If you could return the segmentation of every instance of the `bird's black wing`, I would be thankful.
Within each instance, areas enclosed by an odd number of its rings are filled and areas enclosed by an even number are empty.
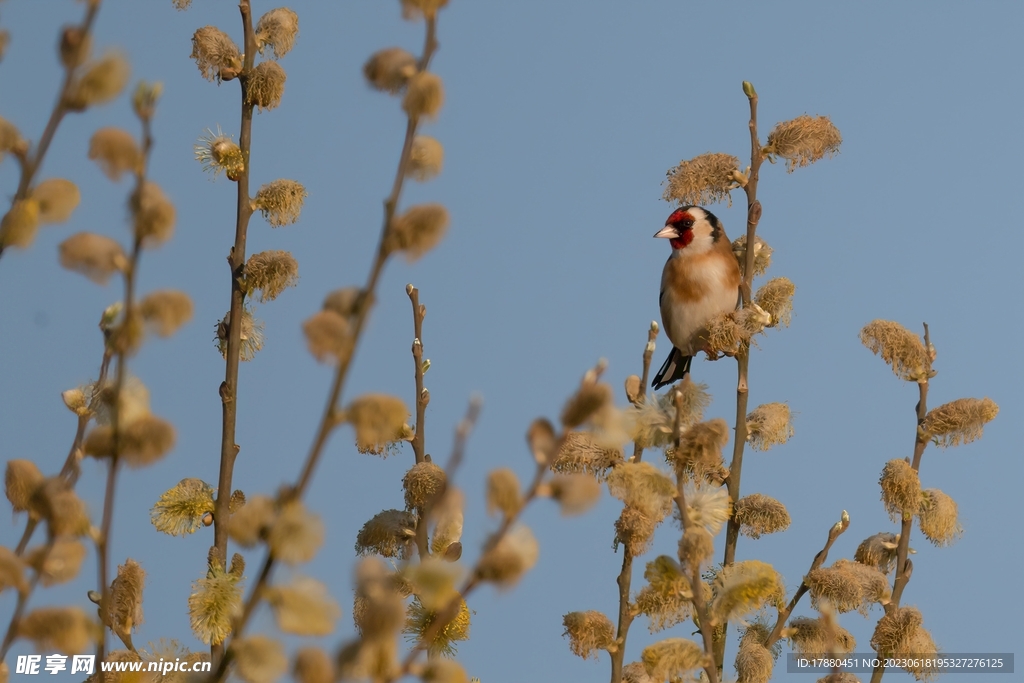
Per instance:
[[[677,348],[673,347],[668,357],[652,381],[652,385],[655,390],[659,389],[663,386],[673,383],[684,378],[689,371],[692,360],[692,356],[686,356]]]

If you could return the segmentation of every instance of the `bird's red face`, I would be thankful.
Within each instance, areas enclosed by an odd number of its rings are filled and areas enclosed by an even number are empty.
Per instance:
[[[694,238],[693,227],[695,223],[695,217],[685,208],[676,210],[668,217],[664,228],[654,235],[655,238],[664,237],[669,239],[671,245],[674,250],[683,249],[692,242]]]

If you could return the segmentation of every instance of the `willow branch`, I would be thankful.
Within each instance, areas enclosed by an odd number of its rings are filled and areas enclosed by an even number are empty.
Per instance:
[[[338,424],[339,405],[349,370],[371,309],[373,305],[376,288],[389,254],[386,241],[408,170],[411,149],[419,122],[418,118],[409,117],[407,124],[405,138],[391,192],[384,202],[384,216],[375,257],[354,315],[351,352],[340,359],[314,439],[299,476],[288,494],[297,499],[301,498],[307,489],[331,433]],[[241,636],[249,622],[272,572],[275,560],[268,550],[261,567],[259,578],[253,586],[232,632],[232,641]],[[419,70],[425,72],[437,47],[435,35],[436,18],[431,17],[426,20],[427,27],[423,53],[418,63]],[[221,658],[210,680],[214,682],[224,680],[231,658],[230,648]],[[228,498],[225,496],[223,508],[227,508]],[[221,497],[218,493],[218,505]]]
[[[76,433],[61,471],[59,475],[73,487],[76,483],[80,472],[79,465],[82,455],[82,446],[87,426],[92,417],[92,413],[78,416],[77,421]],[[26,549],[38,525],[38,521],[30,516],[26,521],[26,525],[15,551],[16,556],[21,557]],[[110,348],[105,344],[103,359],[101,363],[99,377],[94,386],[98,388],[104,385],[112,355]],[[109,335],[105,332],[105,338]]]
[[[621,569],[616,581],[618,587],[619,599],[616,639],[616,649],[610,652],[611,668],[611,683],[621,683],[625,654],[625,649],[628,633],[635,616],[630,600],[633,560],[628,544],[623,544],[623,560]],[[655,347],[655,342],[658,332],[657,326],[653,324],[649,329],[647,342],[642,357],[642,372],[639,388],[640,393],[635,399],[634,404],[640,406],[646,401],[649,371]],[[640,463],[644,449],[639,440],[634,442],[634,451],[631,461]]]
[[[890,602],[884,606],[886,614],[891,614],[899,608],[902,594],[912,574],[913,564],[909,558],[909,545],[912,528],[913,516],[902,512],[900,537],[897,546],[896,570]],[[931,365],[930,361],[924,379],[918,381],[919,399],[916,408],[916,423],[914,449],[911,466],[915,472],[919,471],[922,456],[929,443],[922,426],[928,411],[927,402]],[[872,672],[871,683],[880,683],[885,672],[884,659],[880,659],[880,663]],[[927,323],[924,323],[924,343],[926,349],[931,349],[930,335]]]
[[[126,351],[123,347],[117,350],[115,357],[115,378],[111,406],[112,451],[108,466],[100,531],[95,541],[97,553],[98,573],[99,612],[103,620],[107,617],[110,594],[109,552],[117,474],[121,463],[121,454],[123,446],[122,395],[127,375]],[[124,303],[122,325],[129,325],[134,318],[136,278],[142,251],[142,236],[135,230],[129,264],[124,274]],[[150,120],[146,117],[140,117],[142,125],[142,166],[136,174],[136,181],[131,206],[137,206],[146,181],[147,168],[153,143]],[[106,653],[106,626],[101,631],[97,646],[97,661],[103,661]],[[101,670],[99,682],[103,683],[104,674]]]
[[[412,306],[414,329],[414,338],[412,346],[412,353],[415,365],[416,419],[415,433],[412,443],[416,464],[423,462],[425,457],[425,416],[426,408],[429,402],[429,393],[424,386],[424,378],[422,332],[422,325],[427,308],[419,303],[419,290],[410,284],[406,289]]]
[[[301,474],[295,486],[297,496],[303,493],[318,462],[330,431],[337,423],[336,415],[343,387],[370,310],[373,306],[375,290],[389,254],[386,244],[386,240],[404,184],[410,161],[410,154],[419,122],[418,118],[408,117],[404,142],[391,192],[384,202],[384,215],[375,258],[360,298],[353,327],[353,351],[340,361],[313,445],[308,455]],[[431,17],[426,20],[427,27],[423,53],[418,63],[418,71],[426,71],[437,46],[435,36],[436,18]]]
[[[228,532],[234,465],[239,448],[235,441],[237,418],[237,402],[243,313],[245,293],[241,283],[245,262],[247,231],[252,211],[249,194],[251,137],[253,108],[247,97],[247,86],[250,73],[253,69],[256,47],[249,0],[242,0],[239,4],[244,36],[244,58],[242,71],[239,76],[241,109],[239,133],[239,145],[244,163],[243,169],[237,180],[235,238],[228,256],[230,272],[230,306],[228,316],[227,343],[225,353],[225,377],[219,389],[222,406],[222,432],[218,483],[214,514],[214,544],[220,557],[227,558]],[[217,661],[223,654],[221,646],[213,644],[211,651],[212,660]]]
[[[414,538],[421,560],[426,559],[430,554],[428,539],[428,527],[434,508],[444,498],[449,486],[462,462],[469,436],[472,432],[477,422],[482,405],[482,400],[478,397],[474,396],[470,401],[465,415],[456,427],[452,450],[445,471],[444,483],[440,490],[433,494],[420,511]],[[461,555],[461,543],[458,543],[458,553],[450,558],[454,561]],[[440,552],[447,553],[449,549],[444,549]]]
[[[429,393],[424,386],[424,372],[422,334],[422,325],[426,309],[419,301],[419,290],[409,283],[406,288],[412,307],[414,330],[414,339],[412,345],[412,353],[414,364],[416,418],[414,438],[411,443],[413,450],[416,464],[424,462],[426,457],[425,452],[425,414],[429,398]],[[420,559],[426,559],[430,554],[427,536],[427,525],[428,519],[426,506],[418,510],[415,540]]]
[[[486,555],[482,555],[466,580],[457,593],[437,615],[402,661],[399,673],[395,676],[385,679],[390,683],[409,674],[419,655],[451,622],[458,614],[464,601],[481,583],[479,568]],[[497,545],[530,504],[536,499],[548,469],[546,463],[537,464],[534,477],[519,508],[514,514],[505,516],[497,531],[492,535],[488,542],[492,547]],[[564,436],[559,441],[555,453],[564,441]]]
[[[744,89],[748,96],[750,115],[748,126],[750,134],[751,154],[750,172],[744,189],[747,200],[748,212],[747,216],[745,261],[740,291],[743,307],[750,305],[754,267],[756,230],[762,213],[761,205],[757,198],[759,171],[763,160],[757,127],[757,114],[758,96],[751,85],[748,93],[746,83]],[[747,435],[746,418],[748,408],[749,388],[748,384],[749,350],[748,345],[736,355],[738,375],[735,422],[734,446],[727,484],[729,495],[733,502],[739,500],[743,458]],[[728,521],[723,566],[734,564],[740,528],[734,513]],[[723,626],[723,638],[716,644],[715,653],[716,666],[721,671],[724,660],[725,637],[728,627],[726,622]]]
[[[70,110],[68,106],[68,97],[73,83],[76,65],[65,65],[63,81],[58,96],[44,130],[34,149],[21,154],[16,154],[20,162],[21,171],[17,190],[11,203],[28,198],[35,177],[39,170],[60,124],[65,116]],[[101,0],[95,0],[87,3],[86,12],[81,24],[76,27],[64,28],[65,32],[74,29],[80,30],[83,43],[90,41],[92,28],[101,5]],[[4,246],[0,243],[0,257],[4,251]]]
[[[642,373],[640,381],[640,394],[637,396],[635,404],[639,406],[646,402],[649,372],[653,355],[655,350],[655,343],[658,333],[658,328],[653,322],[648,331],[648,340],[646,344],[642,358]],[[643,448],[638,440],[634,444],[634,451],[631,462],[640,462],[642,457]]]
[[[808,592],[809,588],[805,582],[801,582],[801,584],[786,607],[779,612],[776,622],[769,636],[764,644],[764,648],[771,648],[781,637],[782,632],[789,618],[802,597]],[[815,556],[805,576],[823,565],[827,558],[829,551],[837,538],[849,528],[849,517],[844,512],[842,519],[830,528],[825,545]]]
[[[696,615],[708,663],[704,668],[709,683],[719,683],[719,667],[715,662],[715,642],[713,637],[714,627],[710,621],[703,595],[703,584],[701,580],[699,563],[690,568],[691,572],[689,579],[692,590],[691,604]],[[674,500],[679,512],[684,534],[694,524],[687,514],[685,499],[685,479],[681,471],[676,469],[677,494]],[[682,392],[674,389],[673,396],[676,412],[673,430],[674,434],[674,447],[679,452],[682,433]]]
[[[47,543],[39,560],[38,566],[26,590],[19,591],[16,605],[0,648],[0,661],[4,661],[8,652],[16,637],[18,629],[26,607],[31,596],[40,581],[42,570],[55,544],[56,538],[51,536]]]

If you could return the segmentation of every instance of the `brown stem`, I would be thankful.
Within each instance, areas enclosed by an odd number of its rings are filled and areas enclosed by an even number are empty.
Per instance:
[[[244,50],[243,67],[238,79],[240,87],[240,107],[239,147],[244,161],[243,169],[236,182],[236,218],[234,242],[227,259],[230,271],[230,299],[225,356],[225,378],[218,390],[222,404],[222,432],[217,493],[214,514],[214,545],[220,557],[227,558],[228,530],[234,464],[239,450],[236,443],[237,403],[245,293],[242,283],[246,254],[247,229],[253,211],[249,194],[252,121],[254,105],[247,100],[247,88],[249,75],[253,68],[256,50],[250,0],[240,0],[239,5],[244,37]],[[214,662],[218,662],[223,652],[221,645],[211,645],[211,656]]]
[[[642,358],[642,373],[640,381],[640,395],[637,397],[636,404],[641,405],[646,402],[649,371],[655,348],[655,341],[659,330],[653,322],[649,329],[648,336],[648,340]],[[634,451],[631,462],[640,462],[642,458],[643,448],[638,441],[634,443]]]
[[[482,556],[459,591],[437,615],[430,625],[418,639],[416,643],[403,660],[398,675],[385,679],[390,683],[401,678],[410,672],[420,653],[427,648],[458,614],[462,603],[482,582],[479,576],[479,565],[485,557]],[[547,471],[547,464],[538,464],[534,477],[529,488],[524,496],[522,504],[514,514],[506,516],[497,530],[489,540],[488,544],[497,544],[507,533],[511,527],[520,517],[529,504],[536,499]]]
[[[76,434],[60,474],[72,487],[76,483],[79,470],[78,465],[81,455],[81,448],[86,428],[91,416],[78,416]],[[4,659],[10,646],[13,641],[27,601],[37,585],[42,572],[36,571],[27,592],[19,595],[18,601],[7,630],[0,653],[0,662]],[[26,525],[15,552],[19,558],[23,555],[38,525],[38,520],[30,517],[26,520]],[[105,382],[112,354],[111,350],[105,346],[99,377],[95,386],[102,387]],[[45,547],[39,562],[40,567],[44,566],[56,540],[51,538]]]
[[[391,193],[384,201],[384,216],[375,258],[360,298],[354,318],[352,351],[339,362],[314,439],[297,481],[290,490],[290,495],[297,499],[301,498],[308,487],[331,432],[338,423],[338,407],[349,369],[373,304],[376,288],[389,254],[386,239],[392,222],[408,169],[410,154],[418,123],[417,119],[409,118],[403,147]],[[268,552],[261,567],[260,576],[252,588],[243,608],[242,614],[234,626],[231,639],[239,637],[246,627],[268,581],[275,563],[273,556]],[[436,18],[430,16],[427,20],[426,36],[423,53],[418,63],[419,70],[425,71],[437,47],[435,36]],[[231,659],[230,648],[221,657],[210,680],[216,682],[224,679]],[[223,511],[226,511],[230,493],[223,497],[218,493],[218,506],[224,497]],[[243,5],[247,10],[248,0],[243,0]]]
[[[428,541],[428,527],[434,508],[447,492],[448,482],[452,481],[463,459],[468,439],[477,421],[482,405],[482,400],[478,397],[472,397],[465,415],[456,428],[452,451],[445,469],[444,486],[430,498],[421,510],[415,533],[415,542],[421,559],[428,557],[430,553]]]
[[[67,99],[75,76],[75,67],[64,66],[64,75],[60,91],[45,128],[34,150],[20,157],[21,163],[21,172],[18,187],[12,202],[28,198],[33,181],[41,165],[60,124],[68,112]],[[82,40],[87,42],[91,38],[90,34],[101,4],[101,0],[88,3],[85,15],[81,24],[76,28],[82,32]],[[4,251],[4,246],[0,243],[0,257]]]
[[[704,598],[699,563],[689,568],[692,572],[689,578],[692,589],[691,603],[697,618],[708,663],[704,668],[709,683],[718,683],[720,665],[716,665],[715,654],[717,646],[713,636],[715,628],[711,623]],[[679,512],[684,534],[694,524],[687,512],[685,500],[685,486],[686,478],[681,471],[676,469],[677,494],[674,500]],[[676,389],[673,396],[676,410],[674,429],[674,443],[677,453],[680,447],[682,432],[682,393]]]
[[[95,542],[97,552],[99,593],[101,597],[99,604],[99,612],[102,618],[106,618],[110,596],[109,557],[110,540],[113,518],[114,494],[123,445],[121,405],[122,394],[127,376],[126,350],[122,347],[116,351],[115,378],[111,408],[112,452],[109,460],[105,490],[101,527]],[[136,278],[142,252],[142,236],[136,232],[133,237],[133,242],[129,264],[124,274],[124,305],[122,325],[126,325],[134,318]],[[145,183],[149,160],[153,144],[150,118],[140,116],[142,127],[142,164],[136,175],[136,181],[131,203],[133,207],[138,206]],[[106,628],[102,628],[97,645],[97,661],[103,661],[106,653]],[[99,670],[99,683],[104,682],[104,672]]]
[[[410,284],[406,289],[412,305],[414,328],[414,338],[412,346],[412,351],[415,367],[414,371],[416,398],[416,429],[412,444],[416,464],[423,462],[425,457],[425,416],[426,408],[429,402],[429,395],[424,386],[424,379],[422,333],[422,323],[427,309],[419,303],[419,290]]]
[[[621,571],[616,580],[619,590],[619,597],[618,620],[616,635],[616,650],[610,653],[611,665],[611,683],[620,683],[622,679],[622,672],[624,663],[626,642],[629,629],[635,617],[630,599],[633,559],[634,559],[628,545],[624,543],[623,548],[624,553]]]
[[[771,648],[780,638],[787,621],[802,597],[809,589],[806,583],[802,582],[787,606],[779,612],[777,619],[772,631],[764,644],[764,648]],[[842,519],[830,528],[826,542],[822,549],[816,554],[806,575],[822,566],[826,559],[829,551],[837,538],[849,528],[849,518],[844,512]]]
[[[82,448],[86,428],[93,416],[93,403],[96,399],[96,394],[105,385],[113,352],[108,343],[109,339],[109,331],[104,329],[104,350],[101,362],[98,378],[94,385],[93,395],[90,399],[89,412],[78,417],[77,423],[76,434],[60,474],[72,487],[76,484],[80,471],[79,463],[83,455]]]
[[[239,5],[243,25],[245,58],[242,71],[239,77],[241,107],[239,145],[244,161],[244,167],[236,182],[236,221],[234,242],[228,257],[231,290],[225,365],[225,378],[219,389],[222,405],[222,432],[219,480],[214,519],[214,544],[222,557],[227,557],[227,528],[233,469],[238,447],[235,442],[235,431],[237,416],[238,377],[245,292],[241,284],[245,260],[247,230],[252,211],[249,193],[251,135],[253,107],[247,100],[246,91],[248,76],[253,67],[255,48],[251,11],[248,0],[242,0]]]
[[[902,513],[900,537],[897,546],[896,570],[890,602],[884,608],[887,616],[899,608],[902,595],[912,573],[913,564],[909,559],[909,547],[913,516]],[[927,398],[932,367],[930,361],[924,378],[918,382],[919,392],[919,400],[916,407],[916,425],[913,458],[910,466],[918,473],[923,454],[929,443],[927,435],[922,428],[927,412]],[[872,672],[871,683],[880,683],[885,671],[885,666],[881,663]],[[924,323],[924,342],[926,349],[931,349],[930,334],[927,323]],[[884,658],[880,658],[880,662],[884,662]]]
[[[628,544],[623,544],[623,560],[621,569],[616,581],[619,591],[619,602],[615,652],[610,652],[611,668],[611,683],[621,683],[625,654],[625,649],[628,633],[635,616],[630,599],[633,559]],[[642,373],[640,381],[640,395],[636,397],[635,405],[641,405],[646,401],[647,395],[648,377],[658,332],[656,324],[652,323],[649,329],[647,342],[642,357]],[[631,462],[641,462],[644,448],[639,441],[634,441],[634,451]]]
[[[747,216],[745,261],[740,291],[744,308],[751,303],[754,266],[756,230],[762,213],[761,205],[757,198],[759,171],[763,160],[757,127],[757,95],[751,85],[748,96],[750,115],[748,126],[750,134],[751,152],[750,172],[744,189],[747,199],[748,212]],[[749,393],[748,377],[749,359],[749,346],[742,349],[736,356],[738,374],[733,454],[729,469],[727,488],[732,501],[739,501],[743,456],[747,436],[746,421]],[[723,566],[734,564],[740,528],[734,515],[728,521]],[[720,673],[724,664],[725,637],[728,627],[727,621],[723,626],[722,638],[715,645],[715,663]]]
[[[38,524],[37,520],[30,517],[26,522],[26,526],[17,546],[15,554],[19,557],[23,554]]]
[[[76,433],[61,471],[60,475],[72,488],[76,483],[80,472],[79,463],[82,453],[81,449],[86,428],[92,416],[88,414],[84,416],[79,416],[77,422]],[[35,531],[38,526],[38,521],[28,517],[23,534],[17,546],[15,553],[19,558],[23,554]],[[101,363],[99,377],[94,386],[102,387],[105,382],[110,362],[113,355],[109,347],[105,345],[103,359]]]
[[[308,484],[330,432],[337,423],[336,416],[343,386],[370,310],[373,306],[376,287],[390,252],[386,241],[408,170],[411,149],[418,125],[418,119],[409,118],[402,150],[391,192],[384,202],[384,215],[375,260],[372,266],[358,306],[353,327],[353,350],[339,364],[329,395],[316,437],[295,487],[296,494],[301,496]],[[436,18],[430,16],[427,20],[426,36],[423,53],[418,63],[418,70],[426,71],[437,45],[435,37]]]
[[[19,592],[15,609],[8,626],[0,650],[0,661],[4,661],[8,652],[16,637],[19,625],[30,597],[40,581],[42,570],[55,543],[55,538],[51,537],[48,541],[39,560],[38,568],[35,572],[26,590]]]

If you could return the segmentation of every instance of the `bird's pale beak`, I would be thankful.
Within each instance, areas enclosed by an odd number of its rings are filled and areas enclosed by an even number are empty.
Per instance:
[[[679,237],[680,235],[678,231],[673,225],[667,225],[659,231],[653,236],[656,238],[664,238],[675,239]]]

